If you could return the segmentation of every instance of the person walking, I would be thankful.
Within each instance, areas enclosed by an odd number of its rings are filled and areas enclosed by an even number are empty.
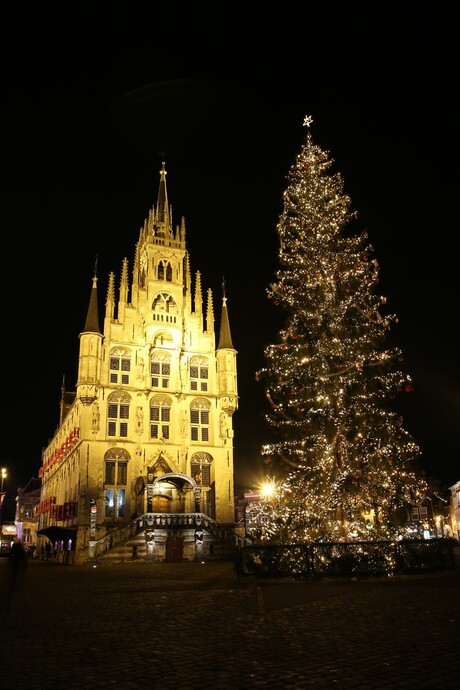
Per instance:
[[[9,556],[11,566],[16,570],[23,568],[27,565],[27,555],[24,546],[20,540],[15,540],[12,545]]]
[[[50,541],[47,541],[44,548],[45,552],[44,560],[49,560],[50,558],[52,549]]]
[[[9,584],[6,590],[6,607],[7,613],[10,609],[12,604],[14,594],[19,580],[21,580],[26,569],[27,565],[27,554],[21,541],[19,540],[15,540],[11,547],[9,555]]]

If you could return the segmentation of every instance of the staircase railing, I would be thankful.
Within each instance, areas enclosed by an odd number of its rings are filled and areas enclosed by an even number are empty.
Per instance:
[[[174,530],[189,529],[199,529],[204,530],[215,537],[218,541],[230,543],[236,546],[242,546],[242,539],[234,533],[234,525],[221,525],[208,516],[202,513],[146,513],[133,519],[127,524],[109,531],[102,537],[90,542],[90,560],[94,560],[100,557],[116,548],[124,545],[139,534],[146,530],[157,529],[170,529]]]

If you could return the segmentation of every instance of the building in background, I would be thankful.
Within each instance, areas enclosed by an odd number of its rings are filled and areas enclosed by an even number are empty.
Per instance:
[[[37,544],[38,514],[36,509],[40,501],[41,483],[41,478],[31,478],[24,488],[18,488],[16,497],[15,520],[17,538],[22,541],[25,548],[30,551],[34,551]]]
[[[135,252],[130,285],[128,259],[123,260],[117,299],[115,274],[109,276],[102,331],[99,324],[97,277],[95,269],[86,321],[80,340],[76,391],[62,389],[59,424],[55,434],[43,452],[40,473],[42,484],[38,509],[40,538],[48,538],[57,546],[58,558],[65,562],[80,563],[99,558],[142,558],[159,561],[192,560],[211,553],[218,542],[235,537],[232,416],[238,407],[236,351],[232,343],[224,285],[217,347],[212,290],[203,298],[200,271],[196,272],[193,290],[184,218],[174,231],[167,193],[166,170],[163,162],[156,208],[152,208],[141,229]]]
[[[452,528],[452,536],[458,540],[460,540],[460,480],[453,485],[454,486],[448,487],[451,493],[450,504],[450,520]]]

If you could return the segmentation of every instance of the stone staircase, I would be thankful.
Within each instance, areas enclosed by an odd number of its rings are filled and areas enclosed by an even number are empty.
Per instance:
[[[96,542],[89,560],[93,562],[108,563],[143,562],[147,561],[160,562],[174,562],[198,560],[234,560],[239,545],[240,537],[236,536],[233,526],[221,526],[204,514],[146,514],[135,519],[128,525],[112,531]]]

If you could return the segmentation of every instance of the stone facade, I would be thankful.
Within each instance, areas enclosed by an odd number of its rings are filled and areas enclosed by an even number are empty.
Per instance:
[[[199,515],[211,521],[215,531],[219,526],[234,527],[233,430],[232,416],[238,407],[236,352],[231,339],[225,292],[222,298],[219,336],[216,340],[212,291],[208,289],[204,305],[200,272],[196,272],[193,294],[189,255],[186,248],[184,219],[173,231],[163,162],[156,208],[152,208],[139,233],[130,286],[128,260],[123,260],[117,300],[115,273],[109,275],[103,329],[99,325],[96,270],[93,278],[86,323],[79,337],[78,381],[74,392],[62,390],[60,422],[56,433],[43,452],[40,473],[42,487],[38,510],[41,535],[51,535],[71,561],[79,564],[128,540],[134,524],[139,539],[139,525],[162,515],[161,535],[162,553],[166,553],[165,539],[181,537],[181,520],[173,520],[171,530],[166,529],[171,516]],[[205,541],[202,528],[186,526],[187,558],[193,557]],[[155,544],[155,529],[145,537]]]

